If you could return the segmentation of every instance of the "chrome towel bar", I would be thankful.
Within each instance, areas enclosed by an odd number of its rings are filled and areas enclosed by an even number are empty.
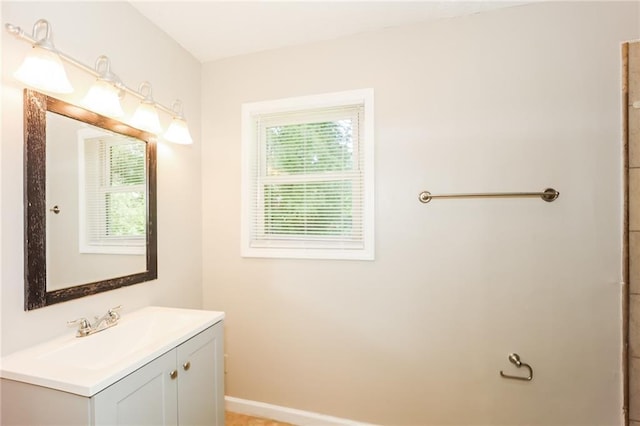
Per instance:
[[[509,198],[532,197],[538,197],[547,202],[551,202],[557,199],[560,193],[552,188],[548,188],[541,192],[515,192],[493,193],[470,193],[448,194],[444,194],[432,195],[430,192],[426,191],[421,192],[418,197],[419,201],[426,204],[435,198]]]

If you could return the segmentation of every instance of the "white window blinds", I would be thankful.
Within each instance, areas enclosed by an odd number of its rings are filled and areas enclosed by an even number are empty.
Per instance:
[[[246,211],[245,235],[247,246],[243,254],[248,256],[289,257],[367,258],[369,246],[367,225],[372,225],[372,216],[366,210],[374,208],[366,202],[372,199],[367,183],[371,181],[367,175],[367,150],[373,148],[366,143],[365,108],[364,102],[352,102],[340,105],[330,105],[318,108],[305,108],[274,112],[254,113],[248,117],[251,135],[245,161],[247,182],[245,190],[246,199],[243,207]]]

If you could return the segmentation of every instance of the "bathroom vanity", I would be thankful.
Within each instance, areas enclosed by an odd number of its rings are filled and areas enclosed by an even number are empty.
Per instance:
[[[74,425],[224,425],[224,370],[223,329],[224,313],[220,312],[170,308],[148,307],[122,316],[119,325],[89,336],[79,338],[70,334],[2,358],[0,368],[2,384],[2,424],[37,425],[57,424]]]

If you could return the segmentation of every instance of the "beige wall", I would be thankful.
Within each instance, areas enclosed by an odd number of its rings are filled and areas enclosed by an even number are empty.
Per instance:
[[[28,312],[23,311],[22,113],[22,88],[11,75],[30,48],[28,44],[7,35],[2,28],[2,134],[0,175],[2,183],[1,197],[2,267],[0,279],[2,334],[2,354],[7,353],[69,331],[65,322],[83,316],[91,318],[118,304],[123,304],[123,313],[148,305],[165,305],[187,307],[201,307],[201,276],[200,105],[200,81],[201,65],[175,42],[144,18],[128,4],[123,2],[65,2],[57,3],[1,2],[2,24],[8,22],[22,27],[30,34],[36,19],[44,18],[50,21],[57,47],[86,64],[91,65],[100,54],[110,56],[113,71],[129,86],[135,87],[144,80],[152,82],[155,99],[166,105],[178,97],[183,101],[196,144],[190,147],[162,144],[158,146],[158,280]],[[64,99],[78,103],[93,80],[73,67],[66,66],[76,86],[76,93]],[[136,103],[131,101],[124,107],[131,113]],[[162,115],[163,124],[168,124],[169,117]]]
[[[227,395],[379,424],[451,424],[614,425],[622,423],[621,339],[622,223],[622,159],[620,97],[620,42],[640,36],[638,3],[549,2],[371,33],[207,63],[203,69],[203,256],[204,308],[226,310]],[[241,103],[369,87],[376,91],[376,260],[371,262],[252,259],[240,258],[240,111]],[[436,200],[425,206],[417,201],[418,192],[536,191],[554,186],[562,195],[552,204],[535,199],[487,200]],[[517,372],[506,358],[515,351],[536,370],[533,382],[510,381],[499,377],[499,371]]]
[[[115,72],[132,85],[149,78],[159,102],[182,98],[196,144],[189,148],[162,145],[159,154],[159,280],[26,313],[22,311],[22,146],[21,89],[10,75],[29,46],[2,34],[2,91],[0,292],[3,354],[64,332],[65,320],[96,314],[121,302],[127,310],[146,305],[199,306],[201,263],[206,308],[227,310],[228,395],[384,424],[619,424],[621,410],[620,343],[621,219],[622,213],[619,78],[619,42],[640,37],[638,4],[540,4],[368,34],[205,64],[201,96],[199,65],[176,44],[123,3],[1,3],[1,19],[28,29],[41,16],[52,21],[56,45],[89,65],[101,53],[111,56]],[[376,89],[376,176],[377,254],[375,262],[351,262],[245,259],[239,258],[239,129],[240,103],[364,87]],[[421,206],[416,197],[422,189],[438,192],[538,190],[551,186],[561,191],[560,199],[550,205],[538,200],[440,200]],[[497,376],[500,369],[512,371],[506,357],[514,350],[535,368],[533,383],[507,381]],[[202,139],[199,135],[200,97],[203,101]],[[130,30],[112,32],[114,21]],[[204,211],[200,227],[200,195]],[[203,161],[201,186],[199,154]]]

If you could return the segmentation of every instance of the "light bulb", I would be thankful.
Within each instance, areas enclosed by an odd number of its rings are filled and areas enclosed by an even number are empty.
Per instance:
[[[124,112],[121,106],[119,96],[119,90],[114,86],[108,82],[102,79],[98,79],[92,86],[83,101],[83,105],[92,110],[103,115],[111,117],[120,117],[124,115]]]
[[[174,143],[181,144],[192,144],[193,142],[187,124],[185,120],[179,117],[174,117],[168,129],[163,136],[167,140]]]
[[[155,107],[152,103],[142,100],[131,119],[131,124],[132,126],[149,132],[155,134],[161,133],[162,129],[159,120],[158,114]]]
[[[34,45],[30,52],[25,58],[22,64],[14,74],[15,78],[27,85],[42,90],[57,93],[69,93],[73,92],[73,88],[67,77],[61,60],[58,54],[55,52],[37,45]]]

